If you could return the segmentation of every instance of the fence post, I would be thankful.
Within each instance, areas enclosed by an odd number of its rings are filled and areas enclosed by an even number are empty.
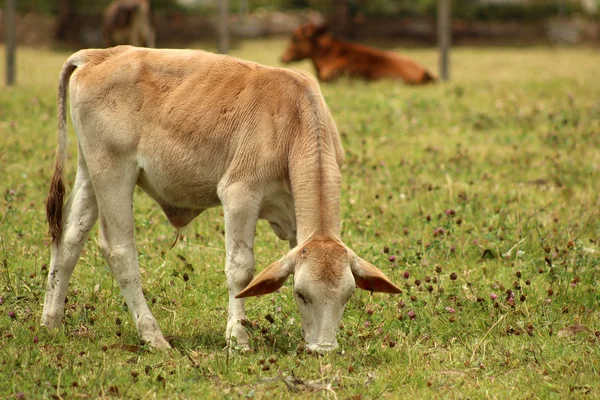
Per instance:
[[[5,15],[6,29],[5,41],[6,49],[6,85],[9,86],[13,85],[15,81],[15,65],[16,43],[16,0],[6,0],[6,17]]]
[[[451,35],[451,9],[450,0],[438,0],[437,27],[437,31],[439,51],[439,57],[440,79],[446,82],[450,77],[450,67],[449,62]]]
[[[229,0],[219,0],[218,7],[219,5],[218,28],[218,49],[219,53],[223,54],[227,54],[229,49],[229,28],[228,24],[229,8]]]

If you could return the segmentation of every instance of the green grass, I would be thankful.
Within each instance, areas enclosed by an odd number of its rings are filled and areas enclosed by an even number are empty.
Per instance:
[[[18,86],[0,90],[0,398],[131,398],[281,398],[311,396],[329,398],[527,398],[600,397],[600,293],[598,288],[600,255],[600,88],[597,50],[590,49],[456,49],[452,55],[453,82],[425,87],[407,87],[390,82],[370,83],[345,81],[321,87],[336,120],[346,149],[342,199],[343,239],[357,254],[378,266],[405,291],[397,296],[358,292],[349,303],[338,338],[342,351],[319,358],[303,351],[298,312],[293,304],[289,281],[279,293],[247,301],[254,353],[229,356],[225,350],[226,296],[222,210],[209,210],[190,225],[177,245],[169,251],[176,234],[158,207],[139,190],[135,197],[137,240],[145,292],[158,321],[175,348],[163,354],[141,346],[118,289],[98,249],[95,228],[71,281],[63,330],[52,335],[39,327],[49,255],[43,204],[52,171],[55,143],[56,86],[59,69],[69,54],[23,48],[18,55]],[[259,223],[255,248],[258,271],[284,254],[288,244],[278,240],[263,221]],[[244,41],[232,54],[276,66],[284,41]],[[436,62],[435,50],[411,50],[405,52],[433,68]],[[75,136],[72,128],[67,175],[72,185],[76,166]],[[310,63],[293,66],[311,71]]]

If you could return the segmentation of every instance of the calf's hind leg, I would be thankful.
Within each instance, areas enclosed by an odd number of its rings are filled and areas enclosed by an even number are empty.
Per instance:
[[[98,210],[96,198],[89,176],[85,161],[80,150],[77,175],[74,187],[63,209],[63,231],[60,242],[52,244],[50,270],[48,276],[46,292],[41,322],[45,326],[52,329],[60,326],[64,314],[65,298],[70,278],[80,255],[90,230],[98,218]]]
[[[98,196],[98,203],[100,215],[100,248],[123,295],[134,320],[139,335],[143,341],[156,348],[170,348],[169,344],[164,337],[157,322],[151,312],[143,295],[136,247],[134,235],[133,192],[137,176],[135,169],[129,172],[123,171],[116,176],[102,172],[94,182]],[[113,184],[119,182],[118,186]]]

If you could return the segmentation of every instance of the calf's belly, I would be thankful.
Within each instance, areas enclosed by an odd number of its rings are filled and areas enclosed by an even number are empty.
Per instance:
[[[159,204],[172,225],[178,228],[184,227],[189,223],[198,215],[206,209],[220,205],[220,201],[217,194],[217,182],[212,181],[195,177],[184,178],[173,176],[165,176],[155,177],[142,170],[139,175],[137,183],[139,187],[143,190]]]

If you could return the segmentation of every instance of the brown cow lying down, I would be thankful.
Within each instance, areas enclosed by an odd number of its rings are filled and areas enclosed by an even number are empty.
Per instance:
[[[412,59],[389,52],[343,41],[333,37],[325,25],[318,25],[308,22],[299,26],[294,33],[290,44],[282,56],[281,61],[287,63],[310,58],[315,66],[318,77],[321,81],[332,81],[343,75],[353,78],[360,78],[368,80],[375,80],[388,78],[401,79],[407,84],[423,84],[436,81],[434,76],[422,66]]]
[[[172,225],[180,229],[208,208],[223,205],[225,225],[225,271],[229,289],[229,312],[225,336],[242,348],[250,345],[245,328],[245,297],[268,294],[279,289],[290,275],[294,277],[290,287],[299,309],[305,339],[310,350],[327,351],[337,347],[336,332],[345,306],[357,287],[371,291],[400,293],[379,269],[359,257],[342,242],[340,207],[342,148],[338,131],[316,81],[305,73],[263,66],[231,57],[193,50],[157,50],[122,46],[78,51],[67,60],[60,75],[58,98],[58,141],[54,174],[47,202],[47,215],[53,240],[52,257],[41,323],[53,329],[61,325],[69,280],[91,229],[98,219],[100,227],[99,246],[128,305],[140,337],[154,347],[170,348],[144,298],[134,236],[133,193],[137,184],[161,206]],[[254,238],[258,218],[267,220],[278,237],[290,242],[290,251],[255,277]],[[72,118],[79,145],[78,170],[73,188],[64,206],[65,163],[67,159],[66,102],[69,83]]]
[[[155,47],[155,32],[152,26],[150,4],[150,0],[115,0],[105,9],[103,21],[103,32],[104,44],[108,47],[120,44],[129,44],[137,46]]]

